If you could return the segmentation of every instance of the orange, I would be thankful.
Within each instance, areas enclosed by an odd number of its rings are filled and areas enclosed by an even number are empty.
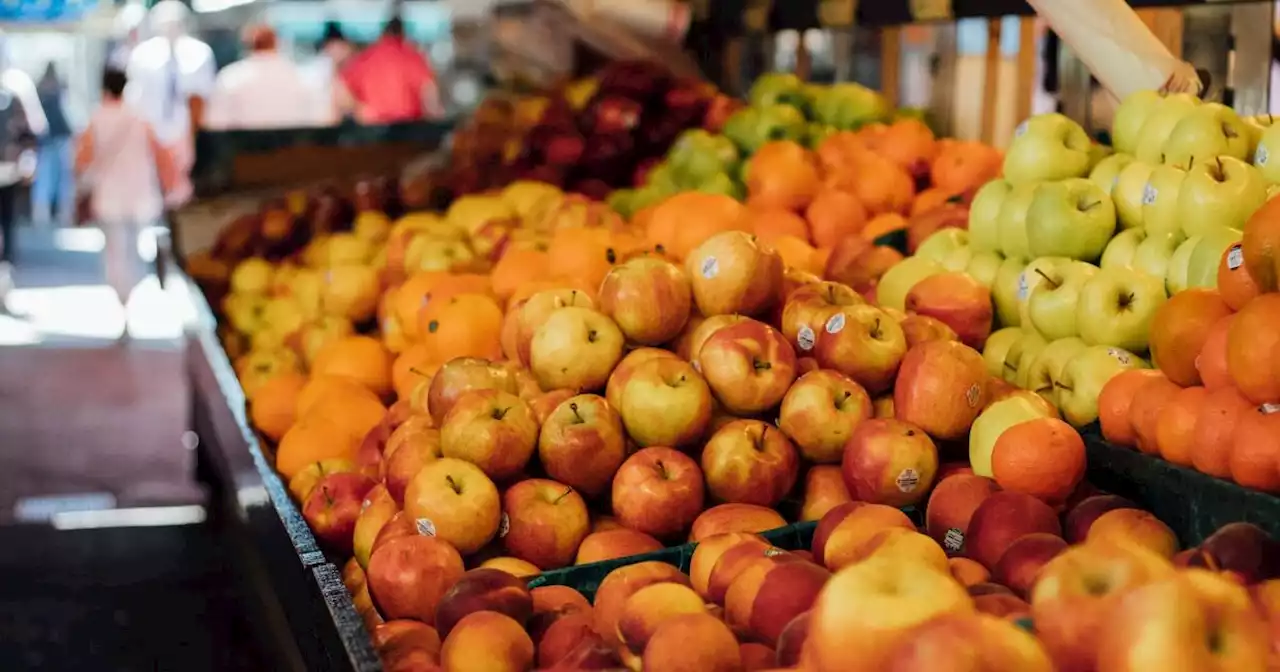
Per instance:
[[[1272,197],[1253,213],[1244,227],[1241,248],[1244,266],[1262,293],[1280,291],[1280,201]]]
[[[865,140],[868,147],[874,152],[890,160],[913,176],[918,175],[927,175],[939,149],[936,139],[931,129],[919,119],[903,119],[880,129]]]
[[[1205,337],[1200,353],[1194,362],[1204,386],[1209,390],[1213,390],[1234,385],[1228,370],[1227,353],[1227,340],[1230,327],[1235,318],[1234,314],[1221,318],[1211,326]]]
[[[1233,438],[1230,461],[1231,478],[1242,486],[1269,492],[1280,492],[1280,408],[1258,407],[1240,414]]]
[[[549,267],[554,274],[580,280],[589,285],[597,287],[614,264],[618,262],[621,256],[615,247],[612,234],[604,229],[565,228],[557,230],[553,237],[547,254]]]
[[[1216,290],[1201,288],[1190,288],[1176,294],[1159,307],[1151,323],[1149,347],[1153,364],[1161,370],[1172,381],[1181,386],[1197,385],[1202,381],[1195,364],[1210,330],[1219,319],[1231,314],[1230,309]]]
[[[1014,425],[1002,433],[995,443],[991,457],[993,477],[1002,489],[1029,494],[1051,504],[1064,502],[1074,491],[1085,475],[1086,451],[1083,440],[1075,429],[1058,418],[1039,418]]]
[[[914,181],[906,171],[889,160],[874,154],[866,154],[858,158],[850,175],[836,177],[836,186],[856,195],[871,215],[889,212],[905,213],[909,210],[915,191]]]
[[[787,267],[819,275],[823,270],[818,263],[817,250],[806,242],[794,236],[784,235],[773,241],[772,246],[779,254]]]
[[[290,479],[309,465],[326,460],[339,459],[354,461],[362,439],[351,436],[343,427],[330,417],[318,414],[302,417],[283,435],[276,452],[276,468],[286,479]]]
[[[523,284],[547,277],[550,273],[549,256],[546,251],[535,249],[509,249],[499,259],[491,271],[491,280],[494,294],[504,302]]]
[[[818,247],[834,247],[841,239],[858,234],[866,223],[868,217],[866,209],[858,197],[848,192],[827,187],[822,187],[806,209],[805,216],[808,221],[813,244]]]
[[[297,399],[307,382],[307,377],[299,373],[283,373],[270,378],[259,386],[250,401],[250,420],[257,429],[274,442],[278,442],[294,422],[296,417]]]
[[[434,356],[431,346],[424,343],[418,343],[411,346],[399,355],[393,362],[392,371],[393,388],[397,399],[407,399],[411,397],[413,391],[425,376],[430,376],[443,363]]]
[[[1160,412],[1157,420],[1156,435],[1156,445],[1160,455],[1170,462],[1184,466],[1191,466],[1193,454],[1195,450],[1195,429],[1199,410],[1203,404],[1208,393],[1202,386],[1187,387],[1177,392]]]
[[[648,239],[653,245],[662,245],[666,253],[682,261],[694,248],[716,233],[731,230],[746,230],[745,206],[727,195],[682,192],[663,201],[656,207],[649,220]]]
[[[421,337],[419,329],[419,314],[432,300],[443,300],[460,293],[471,292],[487,293],[491,291],[491,282],[488,275],[435,271],[416,273],[395,290],[394,315],[407,340],[416,340]]]
[[[912,202],[909,212],[910,216],[914,216],[925,213],[942,206],[958,195],[954,192],[936,187],[930,187],[918,193]]]
[[[431,350],[436,361],[445,362],[458,357],[480,357],[498,359],[501,353],[500,340],[503,312],[495,300],[483,294],[460,294],[443,303],[437,303],[424,310],[419,325],[423,335],[423,341]]]
[[[1158,447],[1156,441],[1156,432],[1161,411],[1168,404],[1181,388],[1163,376],[1148,380],[1137,389],[1129,406],[1128,417],[1133,429],[1137,448],[1146,454],[1158,454]]]
[[[1230,457],[1235,430],[1241,415],[1255,408],[1233,387],[1226,386],[1208,392],[1198,410],[1194,432],[1192,463],[1195,469],[1203,473],[1220,478],[1230,478]]]
[[[391,370],[392,354],[376,339],[368,336],[354,335],[333,340],[321,347],[311,367],[311,374],[316,375],[333,375],[344,376],[355,380],[381,398],[387,398],[392,390]]]
[[[347,376],[315,374],[313,373],[305,385],[298,394],[295,409],[295,417],[302,417],[321,400],[332,395],[361,396],[376,400],[376,396],[357,381]]]
[[[1233,311],[1238,311],[1261,292],[1256,282],[1243,264],[1243,257],[1240,244],[1235,244],[1228,248],[1221,258],[1217,272],[1217,287],[1223,299]]]
[[[770,243],[782,236],[790,236],[805,241],[811,241],[809,225],[804,218],[789,210],[778,208],[748,208],[746,215],[748,231],[755,235],[762,241]]]
[[[818,163],[825,172],[844,170],[851,168],[856,157],[869,152],[863,139],[856,133],[848,131],[841,131],[828,136],[819,145],[815,152]]]
[[[817,164],[812,155],[803,146],[791,141],[773,141],[765,144],[749,159],[746,182],[749,204],[755,207],[775,207],[793,210],[799,210],[806,207],[816,194],[821,183]]]
[[[1275,374],[1280,368],[1280,294],[1261,294],[1234,315],[1228,333],[1226,351],[1228,373],[1243,396],[1255,404],[1280,403],[1280,380]]]
[[[428,295],[436,285],[451,274],[444,271],[424,271],[413,274],[397,287],[387,292],[393,296],[391,303],[391,311],[400,325],[407,325],[416,321],[416,316],[420,308],[425,302]]]
[[[874,240],[882,236],[898,231],[908,229],[908,220],[899,213],[883,213],[870,219],[863,228],[861,233],[864,239]]]
[[[648,205],[634,212],[631,217],[630,224],[638,230],[648,232],[650,221],[657,205],[653,205]]]
[[[960,193],[975,189],[999,176],[1002,168],[1003,156],[998,150],[979,142],[957,141],[948,143],[941,143],[937,156],[933,161],[930,173],[934,186],[956,193]]]
[[[1136,443],[1136,435],[1129,417],[1129,410],[1138,389],[1154,378],[1164,379],[1164,375],[1158,371],[1146,369],[1135,369],[1122,372],[1113,377],[1105,383],[1100,393],[1098,402],[1099,422],[1103,436],[1111,443],[1124,447],[1133,447]]]

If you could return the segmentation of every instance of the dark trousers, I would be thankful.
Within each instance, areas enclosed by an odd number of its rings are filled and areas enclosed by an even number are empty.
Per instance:
[[[16,216],[15,205],[17,185],[0,186],[0,262],[14,262],[16,243],[15,234]]]

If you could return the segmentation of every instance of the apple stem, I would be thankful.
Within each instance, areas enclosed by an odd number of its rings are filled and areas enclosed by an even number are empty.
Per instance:
[[[1219,183],[1225,182],[1226,177],[1224,169],[1221,161],[1221,157],[1215,157],[1215,162],[1216,170],[1211,173],[1211,176]]]
[[[1078,209],[1082,212],[1086,212],[1100,205],[1101,201],[1094,201],[1087,203],[1082,203]]]
[[[754,446],[757,451],[763,452],[764,448],[766,435],[770,426],[764,425],[755,441]]]
[[[669,480],[668,474],[664,464],[661,460],[656,460],[655,465],[660,476],[665,480]]]
[[[495,420],[502,420],[509,411],[511,409],[509,408],[496,408],[492,410],[491,417]]]
[[[606,259],[609,264],[615,264],[617,261],[617,255],[613,247],[611,247],[606,249]]]
[[[1058,389],[1068,391],[1072,391],[1072,387],[1063,384],[1057,381],[1054,381],[1053,386]]]
[[[1037,268],[1036,273],[1041,276],[1044,281],[1050,284],[1055,290],[1061,283],[1056,281],[1051,278],[1041,269]]]
[[[852,393],[846,390],[841,398],[836,402],[835,407],[838,409],[842,407],[846,401],[850,398]]]
[[[322,492],[321,493],[325,500],[328,506],[332,506],[334,502],[334,499],[331,494],[328,487],[326,486],[321,488]]]
[[[753,359],[753,367],[756,371],[769,370],[771,369],[771,363],[766,361],[762,361],[758,359]]]
[[[552,503],[557,505],[561,501],[571,493],[573,492],[573,488],[566,488],[566,490],[557,497]]]
[[[423,377],[429,377],[429,375],[420,370],[415,367],[410,367],[409,370],[410,372]]]
[[[881,319],[877,317],[871,330],[870,335],[873,339],[878,339],[881,335],[880,326],[881,328]]]
[[[570,403],[569,407],[573,413],[576,421],[579,424],[585,422],[579,413],[578,407],[576,403]]]
[[[461,494],[462,490],[461,486],[456,482],[452,475],[446,475],[446,481],[450,488],[457,494]]]
[[[597,330],[590,330],[587,334],[587,342],[593,343],[597,340],[598,334]]]

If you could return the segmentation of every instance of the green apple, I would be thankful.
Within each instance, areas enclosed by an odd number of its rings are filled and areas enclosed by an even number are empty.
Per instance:
[[[1126,97],[1117,108],[1113,118],[1111,132],[1113,146],[1118,152],[1133,155],[1136,151],[1140,133],[1147,118],[1161,100],[1161,94],[1151,90],[1141,90]]]
[[[735,167],[739,160],[739,153],[732,140],[722,135],[714,135],[702,129],[691,129],[682,133],[673,144],[667,155],[665,163],[671,167],[680,184],[699,185]]]
[[[1042,279],[1031,292],[1027,302],[1026,316],[1038,332],[1050,341],[1076,336],[1078,332],[1076,320],[1076,307],[1080,290],[1086,281],[1099,271],[1098,267],[1084,262],[1072,261],[1035,269]]]
[[[944,257],[959,248],[968,246],[970,236],[968,231],[958,228],[945,228],[937,231],[920,243],[915,252],[914,256],[927,258],[940,263]]]
[[[1064,420],[1076,427],[1083,427],[1096,421],[1098,417],[1098,398],[1102,389],[1109,380],[1125,370],[1149,368],[1146,362],[1135,354],[1120,348],[1096,345],[1081,350],[1067,362],[1055,382],[1058,404]]]
[[[1000,250],[1005,258],[1032,259],[1027,235],[1027,214],[1038,186],[1036,183],[1018,184],[1013,188],[1002,204],[998,218]]]
[[[726,173],[721,172],[713,175],[697,184],[694,191],[703,193],[725,195],[738,200],[743,200],[745,196],[745,189],[743,185],[737,182]]]
[[[1039,395],[1056,408],[1058,404],[1056,382],[1068,360],[1088,347],[1082,339],[1074,336],[1050,341],[1038,354],[1027,369],[1027,379],[1025,388]]]
[[[1094,141],[1089,148],[1089,166],[1084,176],[1091,174],[1098,165],[1109,157],[1115,154],[1115,150],[1111,147]]]
[[[972,248],[968,245],[963,245],[952,250],[942,257],[939,262],[947,271],[954,272],[967,272],[968,266],[974,254]]]
[[[1036,189],[1025,219],[1026,234],[1032,257],[1061,256],[1084,261],[1096,261],[1115,232],[1116,216],[1114,205],[1109,195],[1096,184],[1086,178],[1071,178],[1055,182],[1042,183]]]
[[[1134,255],[1129,267],[1150,276],[1164,280],[1168,272],[1169,263],[1178,247],[1184,239],[1180,231],[1159,235],[1149,235],[1137,245]]]
[[[1096,184],[1105,192],[1110,195],[1118,181],[1119,175],[1122,169],[1135,160],[1130,154],[1116,153],[1103,159],[1090,171],[1088,179]]]
[[[928,277],[946,272],[940,264],[928,258],[913,256],[902,260],[891,267],[884,273],[876,287],[876,298],[878,306],[900,310],[905,310],[905,298],[916,283]]]
[[[998,438],[1009,428],[1020,423],[1051,416],[1049,410],[1042,405],[1017,394],[991,404],[979,414],[972,424],[969,435],[969,453],[970,465],[976,475],[992,478],[991,455]]]
[[[1177,124],[1185,116],[1197,108],[1201,102],[1192,94],[1180,93],[1165,96],[1153,106],[1147,115],[1138,136],[1137,145],[1132,152],[1136,158],[1151,165],[1163,163],[1163,146]]]
[[[1215,228],[1243,229],[1250,216],[1267,200],[1266,181],[1258,169],[1235,157],[1219,157],[1192,165],[1178,192],[1177,222],[1182,232],[1189,237],[1201,234]]]
[[[1164,279],[1148,275],[1135,269],[1102,269],[1088,280],[1082,290],[1077,308],[1078,312],[1077,320],[1081,337],[1088,345],[1108,345],[1136,352],[1147,351],[1150,324],[1159,308],[1167,300]]]
[[[1021,338],[1011,346],[1006,359],[1005,376],[1006,380],[1026,390],[1029,378],[1029,368],[1049,342],[1036,332],[1029,332],[1024,329]]]
[[[1024,260],[1005,258],[997,270],[996,276],[991,288],[992,296],[999,324],[1003,326],[1020,326],[1020,302],[1018,298],[1022,273],[1027,264]]]
[[[803,93],[804,81],[794,74],[790,73],[773,72],[763,74],[756,78],[748,93],[748,100],[753,105],[767,105],[777,103],[782,103],[800,106],[807,103]]]
[[[1143,196],[1154,166],[1135,159],[1122,168],[1110,193],[1116,208],[1119,226],[1126,229],[1143,227]]]
[[[1144,228],[1130,228],[1120,232],[1110,241],[1104,251],[1099,264],[1100,268],[1123,267],[1131,267],[1138,246],[1147,236]]]
[[[1154,168],[1143,192],[1143,222],[1149,236],[1153,236],[1180,231],[1178,219],[1178,199],[1181,186],[1187,176],[1187,171],[1180,167],[1169,165],[1162,165]]]
[[[1022,273],[1018,281],[1017,297],[1019,310],[1019,325],[1026,331],[1035,332],[1039,331],[1031,320],[1028,312],[1029,300],[1032,294],[1040,284],[1044,282],[1047,272],[1071,261],[1068,257],[1040,257],[1029,263]]]
[[[1016,342],[1022,338],[1023,332],[1019,327],[1005,327],[990,334],[984,345],[982,352],[985,365],[989,374],[997,378],[1004,378],[1010,350]]]
[[[1251,161],[1255,157],[1256,148],[1263,134],[1276,120],[1274,116],[1270,114],[1262,114],[1242,118],[1245,123],[1245,127],[1249,134],[1249,153],[1247,159]]]
[[[1006,153],[1003,166],[1003,176],[1014,186],[1042,181],[1086,176],[1091,165],[1091,151],[1093,143],[1086,132],[1078,123],[1059,113],[1047,113],[1034,116],[1020,124]]]
[[[1187,287],[1217,288],[1217,272],[1222,257],[1231,246],[1241,241],[1243,235],[1239,230],[1224,228],[1217,228],[1203,234],[1199,243],[1191,254],[1187,267]]]
[[[1194,250],[1202,240],[1202,236],[1196,235],[1182,241],[1175,250],[1168,263],[1165,276],[1167,293],[1171,296],[1186,289],[1188,280],[1190,260]]]
[[[998,253],[990,251],[979,252],[973,250],[970,246],[970,256],[964,271],[989,289],[994,286],[1000,268],[1005,260]]]
[[[1271,184],[1280,184],[1280,124],[1273,124],[1264,130],[1258,139],[1252,159],[1253,164],[1260,170],[1264,178]]]
[[[999,216],[1002,205],[1008,196],[1012,188],[1008,182],[1002,179],[995,179],[982,186],[975,194],[969,209],[968,227],[970,236],[970,244],[976,252],[997,252],[1001,250],[999,234]]]
[[[1222,156],[1244,159],[1248,157],[1250,137],[1245,124],[1234,110],[1219,103],[1204,103],[1181,118],[1173,128],[1161,148],[1164,163],[1186,167]]]

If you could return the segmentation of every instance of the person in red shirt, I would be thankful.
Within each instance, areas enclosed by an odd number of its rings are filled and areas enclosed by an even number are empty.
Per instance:
[[[341,70],[340,77],[347,110],[357,121],[367,124],[384,124],[417,120],[429,116],[439,116],[441,112],[435,75],[429,63],[413,43],[405,39],[403,21],[396,16],[388,22],[381,37],[373,44],[351,59]]]

